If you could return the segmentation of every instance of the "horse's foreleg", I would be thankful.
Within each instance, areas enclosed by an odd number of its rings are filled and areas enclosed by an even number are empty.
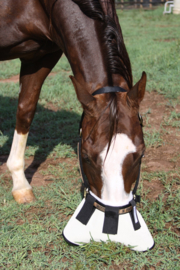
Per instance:
[[[15,200],[19,203],[29,203],[35,199],[32,188],[26,178],[24,172],[24,156],[26,144],[31,123],[33,119],[36,108],[37,103],[42,85],[45,79],[62,55],[61,51],[55,53],[47,55],[41,59],[33,63],[23,63],[23,61],[21,65],[20,82],[20,89],[18,105],[17,113],[16,118],[16,127],[10,154],[7,162],[7,166],[10,171],[12,175],[13,182],[13,186],[12,193]]]

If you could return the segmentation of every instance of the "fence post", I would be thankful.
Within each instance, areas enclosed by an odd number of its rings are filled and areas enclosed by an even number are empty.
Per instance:
[[[150,4],[149,2],[149,7],[152,8],[152,0],[149,0]]]
[[[137,8],[137,3],[136,5],[137,0],[134,0],[135,4],[134,7]]]
[[[143,4],[142,6],[143,0],[140,0],[141,4],[140,3],[140,8],[143,8]]]
[[[180,14],[180,0],[174,0],[174,3],[173,14]]]
[[[124,0],[121,0],[121,5],[122,3],[121,7],[122,11],[124,7]]]

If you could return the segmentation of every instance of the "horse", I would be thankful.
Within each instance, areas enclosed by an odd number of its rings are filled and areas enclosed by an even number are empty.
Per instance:
[[[13,183],[12,195],[17,203],[29,203],[35,200],[32,188],[24,175],[24,155],[29,131],[34,115],[43,82],[64,53],[70,64],[73,74],[70,78],[74,86],[77,97],[83,107],[83,117],[81,123],[82,132],[81,137],[81,154],[83,170],[87,177],[90,191],[96,199],[102,201],[106,205],[120,206],[129,203],[132,199],[131,187],[138,177],[141,159],[145,150],[142,127],[139,118],[139,106],[144,97],[146,82],[146,72],[142,73],[140,80],[133,86],[133,81],[130,60],[125,46],[121,29],[116,12],[114,0],[34,0],[16,1],[10,0],[4,1],[0,0],[1,23],[0,28],[0,61],[17,58],[21,59],[21,66],[19,82],[20,86],[15,130],[11,150],[7,162],[7,166],[12,175]],[[92,95],[99,90],[101,90],[97,95]]]

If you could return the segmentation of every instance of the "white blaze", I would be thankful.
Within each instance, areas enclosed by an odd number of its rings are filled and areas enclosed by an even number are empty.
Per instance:
[[[124,187],[124,182],[122,172],[122,166],[124,160],[128,154],[136,152],[136,147],[126,134],[121,134],[119,133],[114,136],[111,143],[109,151],[107,157],[106,156],[108,144],[101,153],[100,156],[102,160],[102,171],[101,175],[103,184],[101,195],[102,201],[103,202],[109,205],[119,206],[123,205],[128,204],[132,197],[132,193],[126,193]]]

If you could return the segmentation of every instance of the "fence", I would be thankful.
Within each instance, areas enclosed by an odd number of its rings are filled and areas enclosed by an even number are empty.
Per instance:
[[[118,0],[114,1],[116,2],[116,8],[122,8],[120,9],[129,8],[152,8],[154,6],[161,5],[159,4],[163,4],[168,0]]]

